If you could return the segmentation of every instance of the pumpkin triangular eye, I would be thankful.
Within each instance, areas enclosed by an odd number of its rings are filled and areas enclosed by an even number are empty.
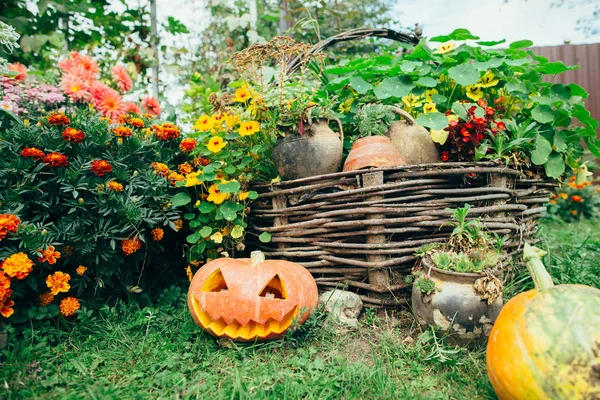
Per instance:
[[[219,268],[210,275],[202,286],[200,291],[207,292],[224,292],[228,290],[228,288],[222,273]]]
[[[287,293],[284,284],[279,275],[275,275],[260,292],[259,296],[268,298],[277,299],[287,300]]]

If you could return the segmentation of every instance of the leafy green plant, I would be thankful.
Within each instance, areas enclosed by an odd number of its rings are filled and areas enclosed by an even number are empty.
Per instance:
[[[416,288],[426,295],[429,295],[435,291],[435,282],[427,277],[425,276],[420,276],[415,280],[414,284]]]
[[[359,136],[385,135],[389,127],[395,119],[395,115],[388,106],[380,104],[366,104],[357,112],[356,117],[359,134]]]

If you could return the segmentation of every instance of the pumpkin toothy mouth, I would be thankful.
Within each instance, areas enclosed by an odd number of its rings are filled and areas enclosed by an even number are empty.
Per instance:
[[[195,298],[192,298],[192,304],[200,323],[204,329],[216,336],[225,336],[231,339],[250,341],[257,339],[268,339],[271,334],[277,335],[282,333],[291,326],[294,318],[297,315],[298,307],[296,306],[279,321],[270,318],[263,324],[250,320],[246,325],[242,326],[235,318],[230,324],[226,324],[223,318],[213,321],[207,312],[203,311],[201,306]]]

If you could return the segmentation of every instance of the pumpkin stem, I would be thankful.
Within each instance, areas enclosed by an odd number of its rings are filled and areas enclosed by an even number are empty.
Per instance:
[[[252,251],[251,254],[251,264],[253,267],[258,265],[265,261],[265,256],[263,252],[261,251]]]
[[[523,257],[529,272],[534,282],[535,287],[541,290],[550,288],[554,286],[554,284],[551,277],[545,268],[541,258],[548,253],[534,246],[531,246],[527,243],[525,243]]]

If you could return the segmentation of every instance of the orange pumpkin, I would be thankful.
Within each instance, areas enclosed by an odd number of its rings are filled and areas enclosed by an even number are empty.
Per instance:
[[[500,400],[551,399],[600,399],[600,290],[585,285],[562,285],[554,286],[540,259],[546,252],[525,244],[524,258],[537,288],[515,296],[505,305],[495,323],[489,337],[486,359],[489,378]]]
[[[265,260],[262,252],[257,251],[251,254],[252,259],[241,259],[223,258],[209,262],[196,272],[188,292],[188,306],[195,323],[213,336],[223,337],[239,341],[267,340],[281,337],[295,321],[300,324],[304,322],[317,305],[318,299],[318,290],[315,282],[310,273],[299,264],[280,260]]]

